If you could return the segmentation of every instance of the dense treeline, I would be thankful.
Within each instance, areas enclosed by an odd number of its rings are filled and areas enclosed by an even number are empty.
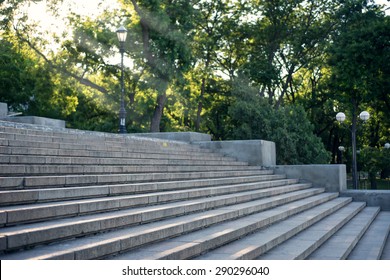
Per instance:
[[[27,114],[65,119],[69,127],[114,132],[118,130],[118,118],[120,91],[120,70],[115,29],[122,24],[129,30],[125,47],[125,94],[128,132],[163,131],[196,131],[210,133],[214,139],[262,139],[275,141],[277,145],[278,163],[285,164],[341,162],[338,146],[350,146],[350,132],[334,120],[338,111],[345,112],[350,122],[352,115],[364,110],[370,111],[371,117],[358,133],[358,147],[363,150],[360,165],[371,172],[388,172],[390,164],[383,146],[390,138],[390,21],[383,8],[368,0],[123,0],[117,0],[116,8],[105,10],[95,17],[82,16],[74,8],[64,16],[61,12],[66,0],[46,0],[47,11],[70,28],[59,33],[53,29],[41,30],[25,10],[26,5],[44,1],[7,0],[0,2],[0,102],[7,102],[12,110]]]

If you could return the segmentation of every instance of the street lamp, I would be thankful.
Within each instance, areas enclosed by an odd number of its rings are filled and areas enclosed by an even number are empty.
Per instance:
[[[125,27],[122,25],[116,31],[119,43],[120,43],[121,63],[121,94],[120,107],[119,116],[120,120],[119,129],[119,133],[123,134],[127,133],[125,124],[126,122],[126,112],[124,104],[124,65],[123,61],[124,57],[124,44],[126,40],[127,35],[127,31]]]
[[[345,152],[345,147],[343,146],[339,146],[338,149],[340,153],[340,157],[339,162],[342,163],[343,162],[342,157],[344,150]]]
[[[389,149],[390,149],[390,143],[385,143],[384,148]]]
[[[352,140],[352,178],[353,188],[356,189],[358,188],[357,164],[357,157],[356,142],[357,118],[355,114],[352,117],[352,124],[351,128]],[[363,121],[365,122],[369,119],[370,115],[367,111],[364,111],[359,114],[359,118]],[[346,117],[344,113],[340,112],[336,114],[336,119],[341,123],[345,122]]]

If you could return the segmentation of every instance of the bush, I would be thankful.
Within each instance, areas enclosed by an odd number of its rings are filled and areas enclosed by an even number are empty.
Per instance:
[[[229,136],[230,139],[260,139],[272,141],[276,143],[276,148],[277,164],[318,164],[329,163],[330,157],[319,137],[313,134],[314,127],[309,121],[303,107],[290,105],[279,109],[275,109],[264,100],[258,96],[254,90],[249,87],[239,86],[235,91],[236,101],[230,106],[229,111],[233,128]]]

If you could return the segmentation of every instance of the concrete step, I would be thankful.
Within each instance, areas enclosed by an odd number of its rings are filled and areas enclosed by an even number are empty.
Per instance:
[[[390,260],[390,233],[389,235],[386,242],[385,243],[384,248],[382,254],[380,258],[382,260]]]
[[[137,149],[137,144],[132,147],[126,147],[126,146],[116,149],[108,149],[106,150],[102,149],[94,150],[91,148],[87,150],[83,150],[64,148],[59,149],[49,148],[19,147],[0,145],[0,150],[0,154],[7,155],[27,155],[50,156],[79,157],[88,157],[127,158],[176,158],[176,156],[184,158],[194,158],[199,157],[202,159],[209,156],[210,159],[220,159],[229,160],[229,158],[206,150],[195,152],[185,149],[181,150],[161,148],[160,149],[144,148],[140,147]],[[0,144],[2,141],[0,138]]]
[[[232,167],[242,165],[236,162],[213,161],[183,160],[156,160],[155,165],[151,161],[143,160],[133,160],[133,162],[128,165],[106,165],[102,166],[98,165],[83,165],[71,164],[67,165],[23,164],[0,164],[0,176],[8,176],[23,175],[27,176],[32,175],[49,175],[54,174],[58,175],[67,174],[108,174],[119,173],[142,172],[142,167],[147,166],[145,167],[168,166],[212,166],[228,166]]]
[[[223,245],[242,238],[245,239],[248,234],[271,225],[301,212],[312,208],[324,203],[328,203],[337,197],[337,194],[323,193],[280,206],[241,218],[238,220],[229,221],[181,236],[162,241],[127,252],[123,252],[116,256],[110,257],[109,259],[135,260],[152,259],[186,259],[193,258],[201,254],[210,251]],[[332,201],[329,205],[336,207]],[[344,205],[345,201],[340,202]]]
[[[77,175],[38,176],[0,177],[0,190],[18,190],[38,188],[76,187],[79,186],[104,185],[121,184],[125,184],[143,182],[170,181],[195,180],[198,179],[208,179],[240,177],[250,177],[243,180],[248,179],[252,181],[258,179],[261,181],[270,178],[271,180],[275,178],[285,178],[285,175],[281,175],[283,177],[278,177],[279,175],[270,175],[272,172],[265,170],[239,170],[217,171],[208,171],[204,172],[200,171],[178,172],[174,172],[169,168],[161,167],[158,173],[152,172],[148,173],[144,172],[140,173],[110,174],[92,174],[88,175],[76,174]]]
[[[207,149],[203,149],[183,143],[182,145],[174,145],[166,143],[166,145],[151,145],[147,142],[141,141],[133,143],[124,143],[121,145],[113,145],[109,143],[103,142],[87,142],[84,144],[78,140],[74,142],[69,143],[59,142],[48,142],[28,140],[12,140],[3,138],[1,141],[2,146],[17,147],[45,148],[52,149],[60,149],[83,150],[88,150],[97,151],[101,150],[116,151],[132,151],[137,147],[142,150],[147,151],[148,149],[152,149],[156,151],[162,150],[167,151],[173,151],[178,152],[183,151],[188,152],[203,153],[207,152]]]
[[[306,204],[299,200],[309,196],[310,189],[258,200],[220,208],[199,213],[196,213],[142,225],[123,228],[113,231],[62,242],[57,244],[37,247],[32,250],[1,255],[0,259],[93,259],[100,258],[120,252],[132,249],[137,247],[170,238],[234,219],[240,218],[291,202],[296,201],[300,206],[295,208],[291,205],[285,209],[285,213],[280,216],[288,216],[288,211],[299,211],[308,207],[312,207],[313,201]],[[42,238],[42,234],[31,234],[25,234],[25,239],[19,238],[13,240],[8,237],[6,244],[9,246],[14,247],[13,241],[18,242],[17,246],[23,246],[23,243],[39,242]],[[113,220],[109,219],[109,224],[102,223],[98,224],[94,231],[102,232],[108,224],[112,225]],[[341,203],[347,203],[351,200],[347,198],[336,199]],[[53,234],[67,234],[63,231],[53,230]],[[141,211],[140,216],[149,214]],[[337,208],[336,204],[333,204],[331,208]],[[117,222],[123,223],[123,218]]]
[[[115,185],[99,185],[80,187],[52,188],[40,189],[13,190],[0,192],[0,205],[7,205],[55,201],[59,201],[75,199],[98,197],[113,196],[142,193],[157,191],[165,191],[180,190],[194,188],[250,183],[255,183],[263,181],[270,186],[277,186],[281,184],[291,184],[299,182],[295,179],[287,179],[277,180],[276,177],[274,181],[268,181],[265,175],[261,176],[235,177],[207,179],[197,179],[182,181],[151,182]],[[269,175],[271,176],[278,176],[280,175]]]
[[[364,234],[372,222],[380,211],[380,207],[367,207],[365,208],[338,231],[307,258],[307,259],[312,260],[338,260],[345,259],[347,257]]]
[[[29,166],[25,163],[33,160],[26,158],[17,160],[24,164],[0,164],[0,175],[9,177],[19,175],[42,175],[37,173],[41,172],[45,175],[58,171],[59,173],[75,171],[71,174],[79,174],[98,173],[102,174],[123,173],[148,173],[150,172],[157,173],[162,171],[167,172],[192,172],[219,171],[238,171],[263,170],[263,168],[256,166],[244,166],[221,161],[208,161],[186,160],[154,160],[150,159],[124,160],[115,161],[110,159],[76,158],[58,158],[42,158],[42,163],[38,164],[36,158]],[[53,165],[47,162],[55,162]]]
[[[352,260],[376,260],[380,259],[390,232],[390,211],[381,211],[375,219],[370,226],[367,231],[349,255],[347,259]]]
[[[118,196],[112,197],[97,198],[56,202],[26,205],[10,206],[0,207],[0,226],[7,226],[16,224],[29,223],[39,221],[46,221],[52,219],[57,219],[65,217],[78,216],[101,212],[112,211],[129,208],[154,205],[160,203],[166,203],[176,201],[181,201],[205,197],[214,197],[220,195],[236,194],[235,200],[239,201],[240,192],[256,191],[250,194],[252,198],[259,198],[302,189],[310,187],[310,184],[299,184],[285,185],[280,180],[280,186],[274,186],[270,188],[267,182],[214,187],[199,188],[177,191],[156,192],[147,194]]]
[[[46,142],[55,141],[59,139],[69,142],[102,142],[102,141],[121,144],[126,143],[133,144],[131,143],[146,144],[152,146],[163,144],[168,144],[172,146],[180,147],[188,145],[187,143],[177,141],[147,138],[139,136],[135,134],[120,134],[91,131],[84,131],[72,129],[63,129],[44,127],[34,127],[32,128],[25,125],[21,126],[16,126],[11,123],[7,123],[0,121],[0,138],[14,140],[34,140]],[[198,147],[192,147],[195,150],[200,148]]]
[[[179,162],[184,161],[209,161],[212,163],[217,164],[221,162],[231,162],[232,165],[236,165],[234,159],[225,157],[215,157],[204,155],[179,155],[166,154],[168,155],[145,153],[133,153],[128,155],[128,157],[120,156],[122,157],[96,156],[86,156],[82,157],[77,155],[73,156],[55,155],[30,155],[26,154],[22,155],[6,155],[0,154],[0,164],[65,164],[63,165],[72,164],[116,165],[142,164],[144,165],[153,163],[160,164],[163,162],[175,161]],[[44,153],[48,153],[46,149]]]
[[[185,151],[205,153],[209,150],[183,142],[167,140],[144,138],[132,135],[123,135],[95,132],[84,132],[68,129],[63,130],[63,132],[50,134],[48,131],[38,131],[22,129],[10,132],[1,131],[2,127],[0,125],[0,142],[2,146],[21,147],[52,148],[54,149],[63,148],[83,150],[88,149],[94,150],[95,149],[99,150],[108,148],[117,151],[130,148],[131,149],[137,147],[146,151],[149,149],[172,151]]]
[[[55,156],[70,157],[119,158],[126,158],[130,159],[135,158],[168,159],[164,156],[170,156],[169,160],[182,160],[179,158],[174,157],[174,155],[196,160],[223,162],[231,162],[231,164],[240,165],[248,165],[247,163],[238,161],[212,152],[207,150],[199,151],[195,152],[188,149],[181,149],[183,150],[162,148],[160,149],[144,148],[140,146],[137,148],[132,148],[120,147],[116,149],[112,146],[100,145],[93,146],[89,145],[67,144],[58,144],[50,145],[44,142],[27,142],[22,146],[16,146],[17,142],[12,142],[11,146],[1,145],[0,148],[0,153],[3,157],[2,161],[8,163],[12,163],[15,161],[15,157],[11,157],[7,158],[6,156],[17,155]]]
[[[346,216],[344,211],[340,211],[324,219],[302,232],[259,257],[258,259],[265,260],[283,260],[304,259],[314,252],[332,236],[336,235],[339,230],[348,223],[351,223],[358,227],[358,222],[363,227],[367,226],[377,214],[379,210],[378,208],[365,208],[354,217]],[[349,238],[345,237],[345,242],[347,242]]]
[[[233,242],[208,253],[201,256],[197,259],[228,259],[232,260],[243,259],[256,259],[261,255],[275,247],[319,221],[338,210],[339,209],[348,220],[364,208],[365,204],[363,203],[348,203],[352,200],[342,200],[342,198],[337,198],[328,203],[316,207],[273,225],[252,234],[244,239]]]

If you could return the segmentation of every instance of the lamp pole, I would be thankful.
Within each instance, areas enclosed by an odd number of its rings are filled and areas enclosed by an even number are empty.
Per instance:
[[[127,31],[125,27],[122,24],[122,26],[118,28],[116,32],[117,34],[118,40],[120,44],[121,62],[121,82],[120,80],[121,86],[121,94],[120,107],[119,116],[120,120],[119,127],[119,133],[123,134],[127,133],[126,128],[126,112],[124,102],[124,62],[123,64],[124,56],[124,46],[126,39],[127,35]]]
[[[356,141],[357,121],[357,117],[355,113],[353,111],[352,122],[351,130],[352,146],[352,177],[353,189],[358,189],[357,162],[357,156]],[[336,116],[337,121],[341,123],[345,121],[346,117],[344,113],[343,112],[339,112]],[[360,113],[359,118],[364,121],[364,122],[368,120],[370,116],[368,112],[364,111]]]

